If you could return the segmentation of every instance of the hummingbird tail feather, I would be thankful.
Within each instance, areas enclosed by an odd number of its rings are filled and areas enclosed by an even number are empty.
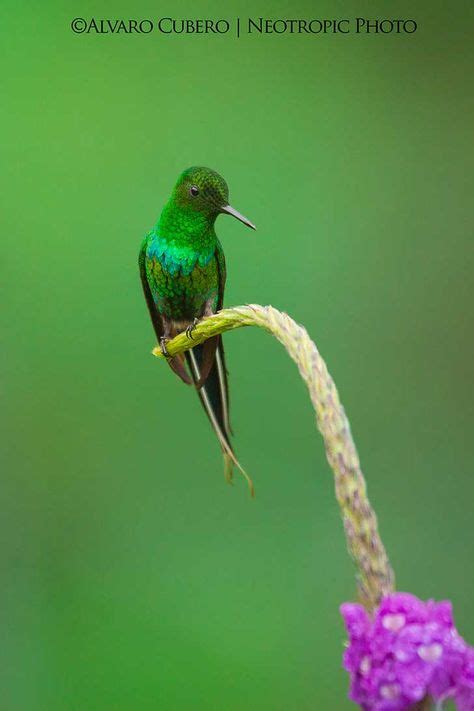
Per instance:
[[[219,336],[211,337],[203,343],[199,353],[199,370],[200,374],[199,381],[195,383],[196,387],[200,388],[204,385],[215,362],[216,358],[216,354],[219,343],[221,340]]]
[[[203,346],[199,345],[186,352],[186,357],[199,397],[222,448],[224,460],[224,472],[227,481],[232,482],[233,464],[237,467],[248,482],[250,493],[254,496],[254,488],[251,480],[236,457],[230,440],[231,432],[229,421],[229,407],[227,373],[225,366],[224,353],[222,345],[222,340],[219,336],[219,341],[217,345],[215,360],[203,385],[200,386],[201,372],[200,368],[203,357]]]
[[[192,384],[193,382],[189,376],[187,372],[184,364],[184,360],[182,354],[167,359],[168,364],[175,373],[187,384]]]

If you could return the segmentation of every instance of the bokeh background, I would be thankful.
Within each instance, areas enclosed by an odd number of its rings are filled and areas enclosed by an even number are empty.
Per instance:
[[[353,567],[347,555],[329,469],[305,389],[292,363],[277,343],[256,329],[226,336],[237,449],[257,488],[255,503],[240,479],[232,489],[224,483],[220,453],[195,395],[149,354],[155,341],[138,279],[137,254],[142,236],[155,221],[180,171],[191,164],[211,165],[228,179],[233,204],[259,226],[255,234],[226,217],[216,224],[228,260],[227,306],[254,301],[284,309],[307,327],[326,359],[348,414],[400,589],[453,601],[459,631],[474,644],[473,439],[473,239],[472,2],[411,2],[327,2],[202,2],[56,2],[4,1],[1,8],[2,98],[2,204],[3,468],[1,532],[1,707],[4,711],[247,709],[269,711],[352,708],[341,663],[344,632],[337,607],[355,596]],[[74,35],[68,26],[73,17],[387,17],[416,18],[420,28],[416,35],[250,36]]]

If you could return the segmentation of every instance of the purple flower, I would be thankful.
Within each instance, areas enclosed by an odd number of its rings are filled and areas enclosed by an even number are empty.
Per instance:
[[[474,648],[469,648],[466,654],[461,672],[458,679],[455,696],[455,700],[459,711],[472,711],[474,708]]]
[[[350,698],[361,706],[366,711],[404,711],[428,695],[437,700],[454,697],[460,711],[474,711],[474,651],[459,635],[454,627],[451,602],[422,601],[409,593],[395,593],[384,598],[372,619],[360,604],[345,603],[341,607],[349,638],[349,644],[344,654],[344,666],[351,674]]]

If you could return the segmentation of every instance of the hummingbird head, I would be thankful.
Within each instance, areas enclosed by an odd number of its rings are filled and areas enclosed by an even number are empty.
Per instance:
[[[256,229],[254,225],[244,216],[229,205],[229,193],[227,183],[218,173],[211,169],[203,167],[191,167],[184,171],[179,178],[173,192],[173,199],[181,206],[206,215],[212,221],[221,213],[230,214],[251,228]]]

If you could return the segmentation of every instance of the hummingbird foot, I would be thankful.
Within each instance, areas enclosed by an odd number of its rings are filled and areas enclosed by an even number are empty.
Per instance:
[[[196,326],[199,322],[199,318],[194,318],[193,323],[186,328],[185,331],[187,338],[191,340],[194,340],[192,333],[196,327]]]
[[[161,336],[163,337],[160,337],[160,347],[162,354],[165,358],[170,358],[170,355],[166,347],[166,344],[168,340],[165,336]]]

